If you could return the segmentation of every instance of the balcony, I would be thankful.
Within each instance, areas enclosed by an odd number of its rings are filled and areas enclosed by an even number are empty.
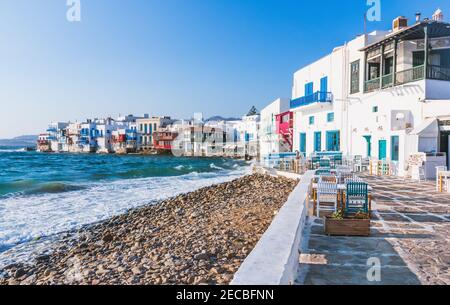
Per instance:
[[[364,92],[367,93],[393,86],[397,86],[421,80],[425,79],[425,66],[421,65],[413,68],[402,71],[397,72],[395,75],[395,84],[393,74],[386,75],[381,78],[383,79],[377,78],[373,79],[365,82]],[[426,79],[439,80],[446,81],[450,81],[450,68],[439,66],[429,65],[427,69]]]
[[[314,94],[302,97],[297,99],[291,100],[290,107],[291,109],[306,106],[317,103],[331,103],[333,99],[333,96],[331,92],[320,92],[318,91],[314,93]]]

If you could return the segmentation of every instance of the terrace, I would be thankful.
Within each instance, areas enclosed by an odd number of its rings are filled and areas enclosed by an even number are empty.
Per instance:
[[[301,255],[299,272],[296,280],[297,284],[335,284],[339,285],[354,284],[360,285],[397,284],[450,284],[450,275],[448,270],[450,263],[450,242],[448,238],[450,231],[450,193],[438,193],[434,183],[430,182],[419,183],[388,176],[378,176],[360,175],[372,187],[373,209],[370,237],[331,237],[324,234],[323,220],[319,218],[309,217],[307,223],[303,242],[300,248]],[[371,257],[381,261],[381,281],[368,281],[367,274],[369,270],[368,261]]]
[[[450,81],[450,24],[438,21],[426,20],[409,27],[399,30],[390,35],[386,38],[363,49],[365,53],[365,63],[366,71],[364,86],[364,92],[367,93],[386,88],[401,85],[426,79],[445,81]]]

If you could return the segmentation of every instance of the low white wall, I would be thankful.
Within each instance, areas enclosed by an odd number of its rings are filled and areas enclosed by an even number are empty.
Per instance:
[[[299,263],[299,246],[301,242],[305,221],[307,214],[307,194],[310,183],[314,175],[314,171],[308,171],[302,178],[299,184],[291,194],[288,199],[254,249],[245,260],[235,275],[231,285],[289,285],[294,283],[297,274]]]

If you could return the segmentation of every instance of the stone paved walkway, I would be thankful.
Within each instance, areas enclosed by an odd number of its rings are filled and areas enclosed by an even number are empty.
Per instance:
[[[297,284],[444,284],[450,284],[450,194],[437,193],[433,181],[419,184],[415,182],[406,182],[399,178],[366,176],[365,178],[374,189],[374,215],[372,223],[372,233],[370,237],[329,237],[323,234],[323,220],[312,217],[308,219],[305,242],[301,246],[300,267],[297,280]],[[367,263],[367,259],[377,257],[381,262],[381,282],[370,282],[367,278],[367,273],[370,267]]]

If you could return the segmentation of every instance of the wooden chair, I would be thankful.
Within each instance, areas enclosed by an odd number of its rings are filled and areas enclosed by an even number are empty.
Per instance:
[[[356,177],[355,176],[353,173],[349,172],[339,172],[337,178],[338,176],[338,182],[341,183],[346,183],[344,182],[348,179],[352,179]]]
[[[440,192],[441,191],[441,187],[440,182],[441,184],[440,177],[440,173],[443,172],[447,171],[447,167],[445,166],[437,166],[436,169],[436,191]],[[443,190],[447,190],[448,192],[449,187],[447,179],[442,181],[443,186]]]
[[[319,182],[317,189],[317,204],[316,208],[317,212],[317,217],[320,217],[320,211],[327,211],[333,213],[337,211],[338,193],[337,184],[335,183]]]
[[[331,162],[329,158],[321,158],[319,162],[319,167],[326,167],[331,168]]]
[[[364,182],[347,181],[349,182],[346,185],[346,199],[345,214],[347,215],[351,214],[355,214],[359,212],[369,213],[369,203],[368,184]]]
[[[337,177],[332,175],[321,175],[319,178],[319,184],[320,182],[329,183],[337,183]]]

